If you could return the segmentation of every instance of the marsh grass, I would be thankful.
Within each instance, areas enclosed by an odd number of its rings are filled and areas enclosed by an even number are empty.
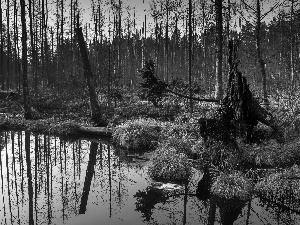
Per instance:
[[[286,169],[282,171],[273,173],[264,178],[259,182],[255,185],[255,190],[258,195],[271,200],[282,203],[287,204],[296,204],[300,206],[299,202],[300,198],[300,170],[299,166],[295,165],[290,168]]]
[[[238,172],[236,172],[231,174],[221,173],[221,175],[216,178],[212,184],[211,189],[211,193],[216,196],[227,199],[247,200],[251,199],[251,198],[253,191],[253,184],[250,179],[245,178],[245,176]]]
[[[134,120],[129,120],[116,127],[112,135],[112,139],[115,144],[123,148],[128,149],[136,150],[141,149],[147,149],[152,148],[156,146],[159,138],[160,132],[160,123],[153,119],[145,119],[142,118]]]
[[[188,159],[187,155],[180,153],[174,148],[169,148],[161,147],[156,149],[151,159],[151,163],[148,168],[148,173],[151,178],[158,181],[163,181],[179,183],[184,183],[188,181],[192,170],[192,166]]]
[[[45,133],[53,135],[62,136],[69,136],[76,135],[80,132],[78,132],[80,125],[78,124],[74,121],[56,121],[55,119],[51,118],[47,119],[31,120],[26,120],[22,118],[6,118],[0,121],[0,129],[5,130],[26,130],[35,133]]]
[[[259,145],[251,145],[240,143],[239,145],[242,152],[243,158],[242,162],[258,167],[265,167],[284,166],[288,166],[293,164],[300,159],[300,138],[289,141],[291,142],[284,144],[279,144],[273,140],[268,141],[263,144]]]
[[[118,125],[128,120],[132,120],[142,118],[150,118],[164,121],[169,120],[173,120],[181,111],[180,106],[175,102],[170,101],[166,101],[162,104],[156,107],[150,102],[146,101],[142,101],[138,99],[133,100],[128,102],[121,102],[119,106],[114,109],[114,113],[111,117],[110,122],[113,125]]]

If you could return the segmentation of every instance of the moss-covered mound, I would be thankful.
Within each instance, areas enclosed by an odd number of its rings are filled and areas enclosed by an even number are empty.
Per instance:
[[[274,201],[279,202],[286,204],[293,202],[298,202],[298,206],[300,206],[299,202],[300,198],[300,170],[299,166],[295,165],[293,167],[284,170],[280,172],[273,173],[266,177],[256,184],[255,191],[261,196],[270,199]]]
[[[232,174],[222,174],[218,177],[216,178],[211,187],[211,192],[212,194],[221,198],[230,199],[245,200],[249,200],[251,197],[253,190],[253,185],[251,181],[243,176],[241,173],[234,173]]]
[[[47,119],[31,120],[26,120],[22,118],[16,118],[18,117],[12,118],[8,117],[1,120],[0,121],[0,129],[5,130],[25,130],[36,133],[47,133],[52,135],[63,136],[70,136],[78,134],[80,125],[73,121],[56,121],[55,119],[51,118]]]
[[[159,138],[160,130],[160,123],[153,119],[146,119],[140,118],[142,119],[129,120],[120,125],[115,128],[112,136],[113,138],[113,142],[119,146],[128,149],[136,150],[141,149],[148,149],[154,147],[157,143]]]
[[[160,147],[155,151],[151,160],[151,163],[148,169],[148,173],[150,177],[155,180],[162,181],[181,183],[187,182],[191,174],[192,166],[188,159],[186,155],[182,153],[179,153],[176,149],[172,148],[168,148]]]

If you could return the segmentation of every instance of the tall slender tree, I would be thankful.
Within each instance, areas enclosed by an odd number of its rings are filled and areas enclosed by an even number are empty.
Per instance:
[[[3,44],[4,46],[3,30],[2,13],[2,4],[1,0],[0,1],[0,71],[1,87],[2,91],[4,88],[4,59]]]
[[[294,0],[291,0],[291,4],[290,21],[290,61],[291,85],[291,89],[293,90],[295,85],[295,81],[294,66],[294,44],[295,40],[294,25]]]
[[[263,99],[266,106],[268,102],[267,95],[267,89],[266,74],[265,63],[262,56],[261,51],[261,42],[260,38],[261,28],[261,11],[260,0],[257,0],[256,3],[256,13],[257,11],[256,18],[256,47],[257,55],[259,66],[261,72],[263,85]]]
[[[10,29],[10,2],[11,1],[7,0],[7,11],[6,9],[7,15],[6,13],[7,21],[7,52],[7,67],[6,86],[8,90],[10,87],[10,54],[11,50]]]
[[[222,82],[223,82],[222,74],[222,70],[223,50],[223,25],[222,6],[222,0],[216,0],[215,2],[216,22],[216,50],[217,54],[216,61],[216,79],[215,94],[215,98],[218,99],[222,99],[223,95],[223,86]]]
[[[22,60],[23,84],[23,88],[24,108],[24,115],[25,119],[31,119],[33,118],[32,113],[30,107],[29,91],[27,79],[27,34],[26,23],[25,0],[20,0],[21,8],[21,13],[22,33]]]
[[[189,0],[189,87],[190,105],[190,112],[192,115],[193,111],[193,102],[192,98],[193,94],[192,85],[192,32],[193,34],[192,27],[192,0]]]

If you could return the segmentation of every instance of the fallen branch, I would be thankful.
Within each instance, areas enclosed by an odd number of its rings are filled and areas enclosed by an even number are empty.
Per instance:
[[[221,103],[221,100],[213,99],[205,99],[194,97],[192,97],[178,93],[171,90],[167,88],[166,87],[166,91],[178,96],[181,97],[194,100],[198,101],[209,102],[216,102]]]

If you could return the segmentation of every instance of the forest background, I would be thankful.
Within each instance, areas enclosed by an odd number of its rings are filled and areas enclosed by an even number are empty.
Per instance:
[[[228,55],[227,44],[229,39],[239,39],[239,68],[247,78],[252,90],[265,101],[271,95],[279,98],[283,93],[293,96],[299,83],[298,75],[300,55],[299,44],[299,3],[294,0],[269,1],[241,0],[192,1],[189,9],[189,1],[155,0],[140,2],[145,6],[145,10],[141,12],[128,1],[114,1],[92,0],[89,7],[77,0],[62,1],[32,0],[25,2],[28,39],[28,74],[30,93],[36,98],[43,96],[36,104],[45,104],[45,96],[51,94],[62,97],[67,93],[77,97],[79,92],[84,96],[86,84],[83,74],[83,69],[74,29],[78,26],[83,27],[84,35],[88,49],[89,58],[94,76],[94,80],[99,96],[109,103],[115,98],[134,92],[139,87],[140,79],[136,70],[142,68],[145,60],[153,59],[156,64],[156,76],[167,82],[180,85],[182,93],[188,93],[191,88],[194,94],[222,98],[228,71],[227,59]],[[21,41],[21,28],[20,5],[19,1],[1,0],[0,31],[0,86],[2,90],[22,90]],[[82,9],[90,9],[90,13]]]

